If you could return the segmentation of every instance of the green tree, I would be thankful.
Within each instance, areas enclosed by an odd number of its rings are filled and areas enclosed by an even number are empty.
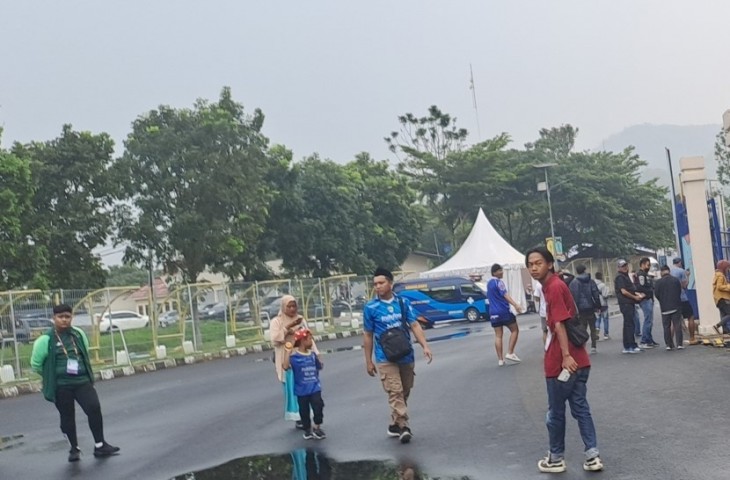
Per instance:
[[[325,276],[337,273],[370,273],[377,264],[397,268],[416,245],[420,230],[418,209],[413,207],[414,193],[408,188],[405,178],[390,170],[385,162],[374,161],[366,154],[359,154],[354,161],[344,166],[314,155],[294,165],[282,186],[285,190],[273,207],[275,221],[272,227],[276,248],[282,259],[284,268],[295,274]]]
[[[180,273],[185,282],[194,283],[206,268],[236,278],[247,275],[255,266],[252,259],[266,225],[271,197],[271,187],[264,181],[273,161],[267,156],[268,140],[261,132],[265,115],[258,109],[251,115],[245,114],[243,106],[232,99],[230,88],[225,87],[216,103],[198,100],[191,109],[178,109],[162,106],[137,118],[125,143],[125,153],[116,165],[115,172],[124,188],[122,197],[125,201],[117,210],[117,242],[126,241],[125,261],[137,263],[146,261],[151,252],[170,274]]]
[[[58,138],[44,142],[34,142],[24,145],[16,144],[12,149],[16,156],[30,158],[33,186],[33,213],[24,218],[24,233],[45,261],[37,267],[43,271],[50,288],[101,288],[105,282],[105,273],[100,260],[93,250],[105,243],[111,232],[112,223],[110,214],[116,188],[109,173],[115,143],[106,133],[96,134],[74,131],[71,125],[64,125]]]
[[[365,258],[352,265],[351,271],[369,275],[378,264],[396,270],[419,244],[424,216],[423,208],[416,204],[416,192],[409,187],[407,178],[390,169],[387,162],[373,160],[368,153],[359,153],[354,160],[345,166],[350,178],[355,184],[357,192],[357,222],[363,243],[362,252]]]
[[[0,290],[14,289],[26,286],[35,287],[47,287],[46,281],[40,268],[44,260],[40,255],[40,250],[34,246],[24,233],[24,219],[32,215],[32,202],[34,194],[34,188],[32,180],[30,161],[26,158],[18,156],[0,148]]]
[[[577,130],[569,125],[555,128],[541,130],[539,139],[533,144],[527,144],[528,152],[533,152],[536,162],[553,161],[558,164],[550,169],[551,195],[556,235],[562,237],[564,246],[577,245],[579,249],[585,244],[591,244],[607,255],[618,255],[630,253],[638,245],[651,248],[657,248],[672,245],[671,210],[667,189],[657,185],[656,179],[646,182],[640,180],[641,169],[647,164],[634,153],[632,146],[620,152],[572,152]],[[546,209],[541,217],[547,221],[549,215]],[[549,225],[545,226],[544,232],[549,232]]]

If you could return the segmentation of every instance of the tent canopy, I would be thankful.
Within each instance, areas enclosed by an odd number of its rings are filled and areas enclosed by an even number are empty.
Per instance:
[[[441,265],[429,271],[421,273],[421,277],[459,276],[466,277],[472,274],[480,274],[487,278],[491,276],[491,266],[495,263],[499,263],[505,270],[503,279],[507,287],[510,296],[524,308],[526,304],[523,276],[525,270],[524,255],[511,246],[495,229],[488,220],[482,209],[480,208],[474,225],[466,240],[457,252],[449,259]]]

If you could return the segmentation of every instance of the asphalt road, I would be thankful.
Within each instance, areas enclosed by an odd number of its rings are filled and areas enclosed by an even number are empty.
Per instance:
[[[336,351],[324,355],[325,368],[322,374],[327,440],[305,440],[283,419],[281,394],[268,353],[232,358],[98,383],[108,441],[123,448],[120,457],[94,459],[92,440],[82,412],[77,408],[77,420],[83,456],[77,464],[66,463],[67,445],[59,432],[56,408],[37,394],[0,401],[0,436],[23,434],[22,445],[0,451],[0,479],[168,479],[252,455],[285,454],[306,447],[339,462],[374,459],[408,463],[431,476],[468,476],[474,479],[528,479],[545,477],[535,466],[548,447],[544,422],[546,398],[542,367],[542,345],[536,315],[519,318],[522,329],[517,351],[523,363],[498,368],[493,347],[493,333],[487,324],[459,324],[429,331],[435,361],[429,366],[418,356],[416,385],[409,403],[414,440],[407,446],[385,436],[389,417],[386,399],[378,380],[366,375],[362,351],[347,348],[361,344],[361,337],[325,342],[319,347]],[[606,470],[600,474],[582,471],[582,447],[575,422],[569,417],[567,432],[568,472],[558,478],[649,479],[730,479],[727,457],[730,426],[725,414],[730,396],[728,381],[730,358],[724,350],[697,346],[669,353],[660,348],[638,355],[621,355],[618,321],[612,323],[616,338],[599,344],[589,382],[589,395]],[[655,338],[661,338],[660,328],[655,327]]]

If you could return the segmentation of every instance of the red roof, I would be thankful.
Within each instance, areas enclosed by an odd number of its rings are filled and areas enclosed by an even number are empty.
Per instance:
[[[156,300],[158,301],[163,298],[167,297],[169,293],[167,285],[163,278],[158,277],[154,279],[154,292]],[[145,285],[133,293],[130,298],[136,301],[149,301],[149,285]]]

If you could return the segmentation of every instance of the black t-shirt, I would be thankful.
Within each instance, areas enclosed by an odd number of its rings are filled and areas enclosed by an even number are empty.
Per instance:
[[[637,302],[632,298],[627,297],[620,291],[623,289],[633,294],[637,293],[636,292],[636,287],[627,274],[620,273],[615,277],[614,287],[615,293],[619,304],[636,304]]]

